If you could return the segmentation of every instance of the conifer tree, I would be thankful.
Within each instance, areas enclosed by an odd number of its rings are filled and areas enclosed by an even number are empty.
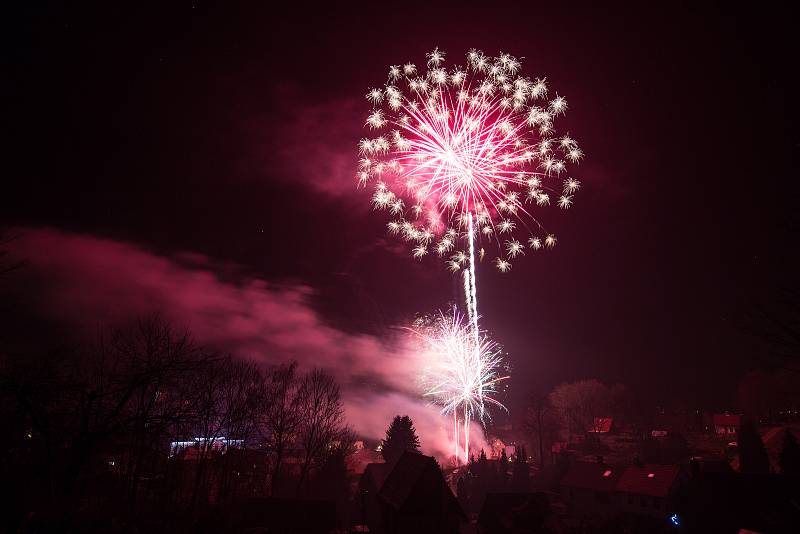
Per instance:
[[[386,436],[382,443],[382,455],[387,463],[392,463],[398,460],[404,451],[419,452],[420,442],[410,417],[397,415],[393,420],[386,432]]]
[[[508,472],[509,461],[504,448],[503,448],[499,461],[499,472],[504,478]]]

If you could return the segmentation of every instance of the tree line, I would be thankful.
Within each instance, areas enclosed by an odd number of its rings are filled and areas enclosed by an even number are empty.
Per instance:
[[[190,337],[154,315],[100,336],[90,345],[62,348],[42,355],[4,356],[0,373],[0,398],[8,432],[2,455],[3,480],[11,481],[16,489],[3,516],[20,522],[67,522],[101,508],[127,518],[182,516],[197,521],[208,503],[226,503],[239,496],[340,496],[346,474],[345,459],[353,451],[354,435],[346,424],[339,386],[329,374],[319,368],[300,373],[295,362],[267,368],[196,344]]]

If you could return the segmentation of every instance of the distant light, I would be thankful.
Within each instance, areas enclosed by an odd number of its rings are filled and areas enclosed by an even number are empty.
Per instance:
[[[173,456],[178,452],[182,450],[203,445],[208,446],[215,450],[222,450],[224,454],[225,449],[229,447],[244,448],[244,439],[229,439],[224,436],[217,436],[215,437],[196,437],[192,440],[182,441],[174,441],[170,442],[170,452],[169,456]]]
[[[678,515],[677,514],[673,514],[670,518],[671,522],[676,526],[680,526],[680,519]]]
[[[652,478],[651,479],[655,477],[655,474],[653,473],[649,473],[648,476],[648,478]]]
[[[610,477],[610,476],[612,472],[611,470],[607,470],[603,472],[603,477]]]

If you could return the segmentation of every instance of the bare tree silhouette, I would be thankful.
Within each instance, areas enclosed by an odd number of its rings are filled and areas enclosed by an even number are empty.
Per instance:
[[[297,393],[299,382],[297,375],[297,362],[293,362],[276,367],[271,371],[268,377],[264,405],[262,409],[264,442],[266,449],[274,456],[270,489],[272,495],[277,495],[280,490],[280,486],[284,457],[289,446],[295,441],[300,425],[299,403]]]
[[[552,404],[548,395],[539,390],[534,390],[529,396],[525,419],[525,425],[537,445],[539,466],[544,466],[545,451],[556,438],[558,431],[558,423],[556,411]]]
[[[610,390],[602,383],[594,379],[590,379],[569,383],[563,383],[555,388],[549,397],[551,403],[563,418],[567,429],[570,434],[578,434],[588,439],[596,418],[607,414],[611,401]]]
[[[800,372],[800,290],[786,287],[782,289],[779,295],[766,304],[755,304],[744,325],[745,331],[763,340],[770,347],[771,362],[791,371]]]
[[[300,422],[298,436],[298,443],[303,451],[300,475],[296,491],[300,493],[312,467],[321,463],[330,449],[338,445],[345,434],[344,415],[339,387],[330,375],[319,369],[314,369],[304,376],[297,392]]]

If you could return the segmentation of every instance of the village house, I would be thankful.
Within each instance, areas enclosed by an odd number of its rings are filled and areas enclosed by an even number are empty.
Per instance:
[[[608,465],[600,457],[597,462],[575,461],[561,480],[561,496],[569,514],[576,516],[608,517],[623,513],[651,516],[661,518],[669,517],[673,510],[672,501],[679,484],[681,471],[678,465],[644,464],[638,461],[624,468]]]
[[[359,485],[361,492],[363,517],[370,532],[385,534],[424,533],[456,533],[468,519],[446,482],[442,473],[434,458],[417,453],[406,451],[394,465],[384,464],[369,464],[362,475]]]
[[[680,470],[679,466],[675,465],[643,464],[637,462],[625,468],[617,481],[615,489],[617,507],[619,511],[626,513],[640,514],[666,518],[670,516],[673,510],[672,501],[679,482]]]
[[[737,414],[715,414],[713,417],[713,422],[715,433],[720,436],[736,436],[738,429],[741,425],[742,416]]]
[[[599,516],[610,515],[612,510],[610,505],[620,473],[620,469],[606,464],[600,456],[596,462],[575,461],[561,480],[560,487],[562,500],[566,504],[568,513],[577,516]]]
[[[372,528],[380,524],[382,517],[382,508],[379,493],[390,471],[390,465],[386,463],[370,463],[365,468],[359,480],[359,487],[362,523],[366,525],[372,525]]]

